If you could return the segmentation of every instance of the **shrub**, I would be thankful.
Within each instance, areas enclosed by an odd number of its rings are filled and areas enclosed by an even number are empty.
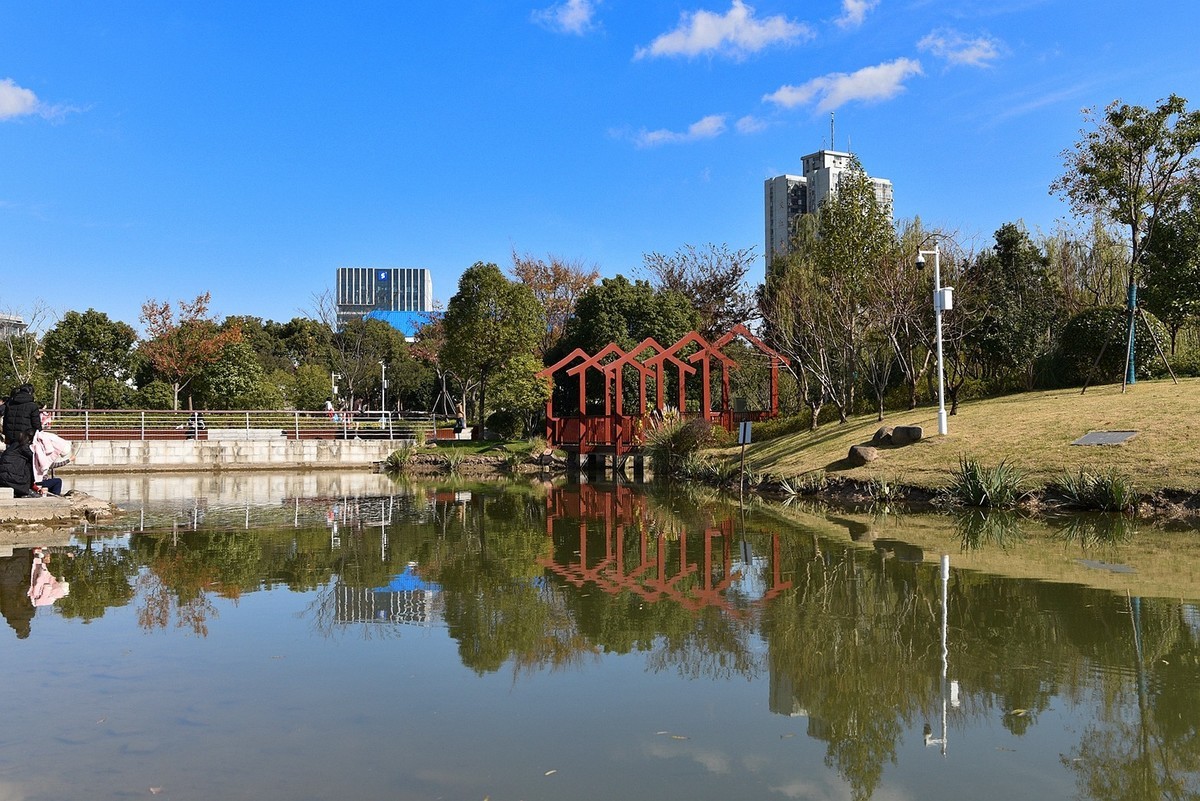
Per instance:
[[[752,427],[752,437],[754,442],[762,442],[776,437],[808,430],[810,428],[811,414],[806,411],[800,414],[776,418],[754,423]]]
[[[1067,471],[1052,489],[1061,494],[1061,502],[1064,507],[1086,510],[1110,512],[1123,512],[1133,509],[1137,501],[1137,494],[1130,480],[1111,470],[1101,473],[1094,473],[1082,468],[1077,474]]]
[[[959,469],[952,473],[952,481],[947,491],[952,502],[962,505],[976,507],[1010,508],[1020,502],[1027,494],[1024,487],[1025,477],[1022,471],[1005,461],[992,468],[985,467],[973,459],[960,458]]]
[[[1064,326],[1059,336],[1055,356],[1059,374],[1068,385],[1081,385],[1091,372],[1090,380],[1094,383],[1109,383],[1120,380],[1123,375],[1127,351],[1127,311],[1122,307],[1106,306],[1087,309],[1072,317]],[[1157,355],[1154,343],[1146,327],[1139,322],[1136,328],[1135,359],[1138,378],[1149,378]],[[1162,344],[1169,342],[1166,329],[1153,315],[1147,313],[1146,317]],[[1102,347],[1103,358],[1095,364]]]
[[[174,392],[171,385],[159,380],[153,380],[139,390],[137,402],[147,409],[172,409],[174,402]]]
[[[486,429],[503,440],[515,440],[523,433],[523,422],[521,416],[509,410],[501,410],[493,413],[486,420]]]

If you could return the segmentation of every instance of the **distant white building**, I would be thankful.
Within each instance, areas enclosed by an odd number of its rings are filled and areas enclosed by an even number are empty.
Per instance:
[[[351,319],[360,319],[373,312],[429,312],[433,310],[432,276],[430,270],[422,268],[395,268],[341,267],[337,270],[335,295],[339,327]]]
[[[823,202],[836,191],[842,176],[851,170],[852,154],[829,150],[822,150],[801,158],[803,175],[781,175],[766,180],[764,188],[765,258],[768,268],[775,258],[787,255],[791,250],[792,239],[800,216],[816,211]],[[890,210],[893,204],[893,188],[890,180],[869,177],[880,205]]]
[[[0,339],[16,336],[24,333],[28,329],[28,324],[19,315],[5,314],[0,314]]]

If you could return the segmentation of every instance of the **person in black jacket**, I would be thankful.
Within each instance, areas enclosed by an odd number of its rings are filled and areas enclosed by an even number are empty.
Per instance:
[[[8,439],[7,447],[0,455],[0,486],[13,488],[14,497],[33,497],[40,494],[34,487],[31,443],[33,433],[21,430]]]
[[[13,390],[4,407],[3,422],[3,435],[6,442],[12,442],[14,437],[18,432],[25,431],[32,435],[33,431],[41,430],[41,418],[40,405],[34,400],[32,384],[24,384]]]

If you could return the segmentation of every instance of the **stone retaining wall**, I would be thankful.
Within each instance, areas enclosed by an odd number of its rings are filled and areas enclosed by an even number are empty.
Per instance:
[[[75,471],[161,472],[168,471],[208,471],[262,469],[337,469],[369,467],[409,441],[377,439],[365,440],[285,439],[281,438],[226,438],[203,440],[121,440],[72,442],[72,465],[62,475]]]

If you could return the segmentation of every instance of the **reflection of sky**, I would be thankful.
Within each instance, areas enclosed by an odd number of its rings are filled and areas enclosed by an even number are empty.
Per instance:
[[[439,585],[433,582],[427,582],[419,576],[416,564],[409,564],[402,573],[396,575],[388,585],[376,589],[386,592],[411,592],[421,590],[438,593],[441,589]]]
[[[767,557],[753,556],[748,564],[740,556],[735,556],[731,562],[731,574],[740,574],[740,576],[731,581],[728,592],[730,597],[738,597],[748,602],[760,600],[766,593],[770,589],[767,578],[770,574],[770,565]]]

